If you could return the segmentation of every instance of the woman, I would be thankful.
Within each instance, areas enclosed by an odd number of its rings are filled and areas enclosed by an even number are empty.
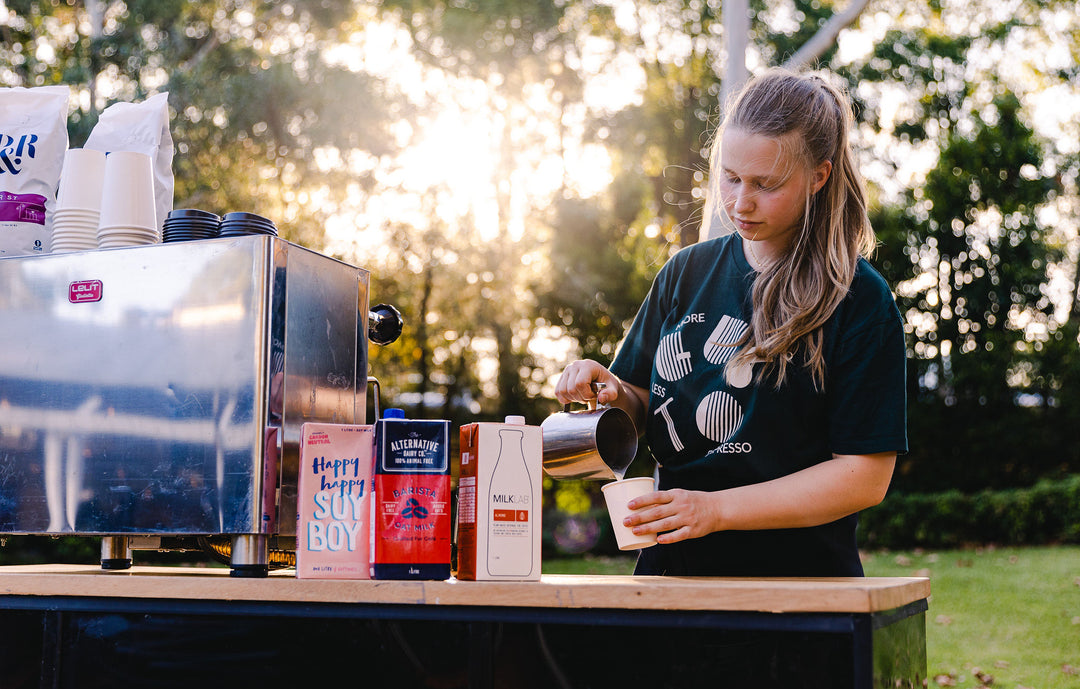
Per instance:
[[[659,490],[632,502],[627,524],[639,533],[658,532],[658,545],[640,552],[637,574],[760,576],[861,576],[862,570],[855,541],[856,513],[883,500],[898,452],[906,452],[905,345],[901,319],[887,284],[866,260],[876,243],[866,215],[866,195],[850,149],[851,107],[843,93],[823,80],[775,69],[748,83],[733,104],[718,133],[711,157],[709,204],[734,232],[681,249],[661,270],[609,369],[592,360],[570,363],[556,384],[556,398],[563,403],[593,399],[625,409],[643,431],[659,467]]]

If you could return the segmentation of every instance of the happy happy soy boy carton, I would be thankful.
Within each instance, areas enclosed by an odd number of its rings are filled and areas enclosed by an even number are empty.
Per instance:
[[[296,565],[296,578],[347,579],[370,579],[370,524],[374,466],[374,427],[370,425],[347,425],[323,423],[304,423],[301,429]]]

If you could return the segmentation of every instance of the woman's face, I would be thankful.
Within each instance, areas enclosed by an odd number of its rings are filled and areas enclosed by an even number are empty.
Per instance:
[[[808,196],[816,192],[827,180],[832,165],[827,161],[811,171],[791,152],[792,146],[784,146],[780,140],[729,126],[722,135],[719,189],[723,208],[741,236],[748,240],[762,243],[755,245],[764,249],[759,254],[775,258],[791,243],[801,222]]]

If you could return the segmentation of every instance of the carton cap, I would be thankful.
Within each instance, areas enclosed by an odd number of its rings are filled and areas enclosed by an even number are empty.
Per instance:
[[[524,416],[518,415],[510,415],[505,417],[505,423],[512,425],[525,425],[525,420]]]
[[[404,410],[399,408],[388,408],[383,411],[383,419],[404,419],[405,417]]]

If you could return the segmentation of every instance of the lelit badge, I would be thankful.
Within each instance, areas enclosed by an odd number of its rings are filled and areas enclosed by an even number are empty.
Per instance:
[[[102,282],[98,280],[73,281],[69,286],[69,302],[73,303],[92,302],[100,301],[102,298]]]

